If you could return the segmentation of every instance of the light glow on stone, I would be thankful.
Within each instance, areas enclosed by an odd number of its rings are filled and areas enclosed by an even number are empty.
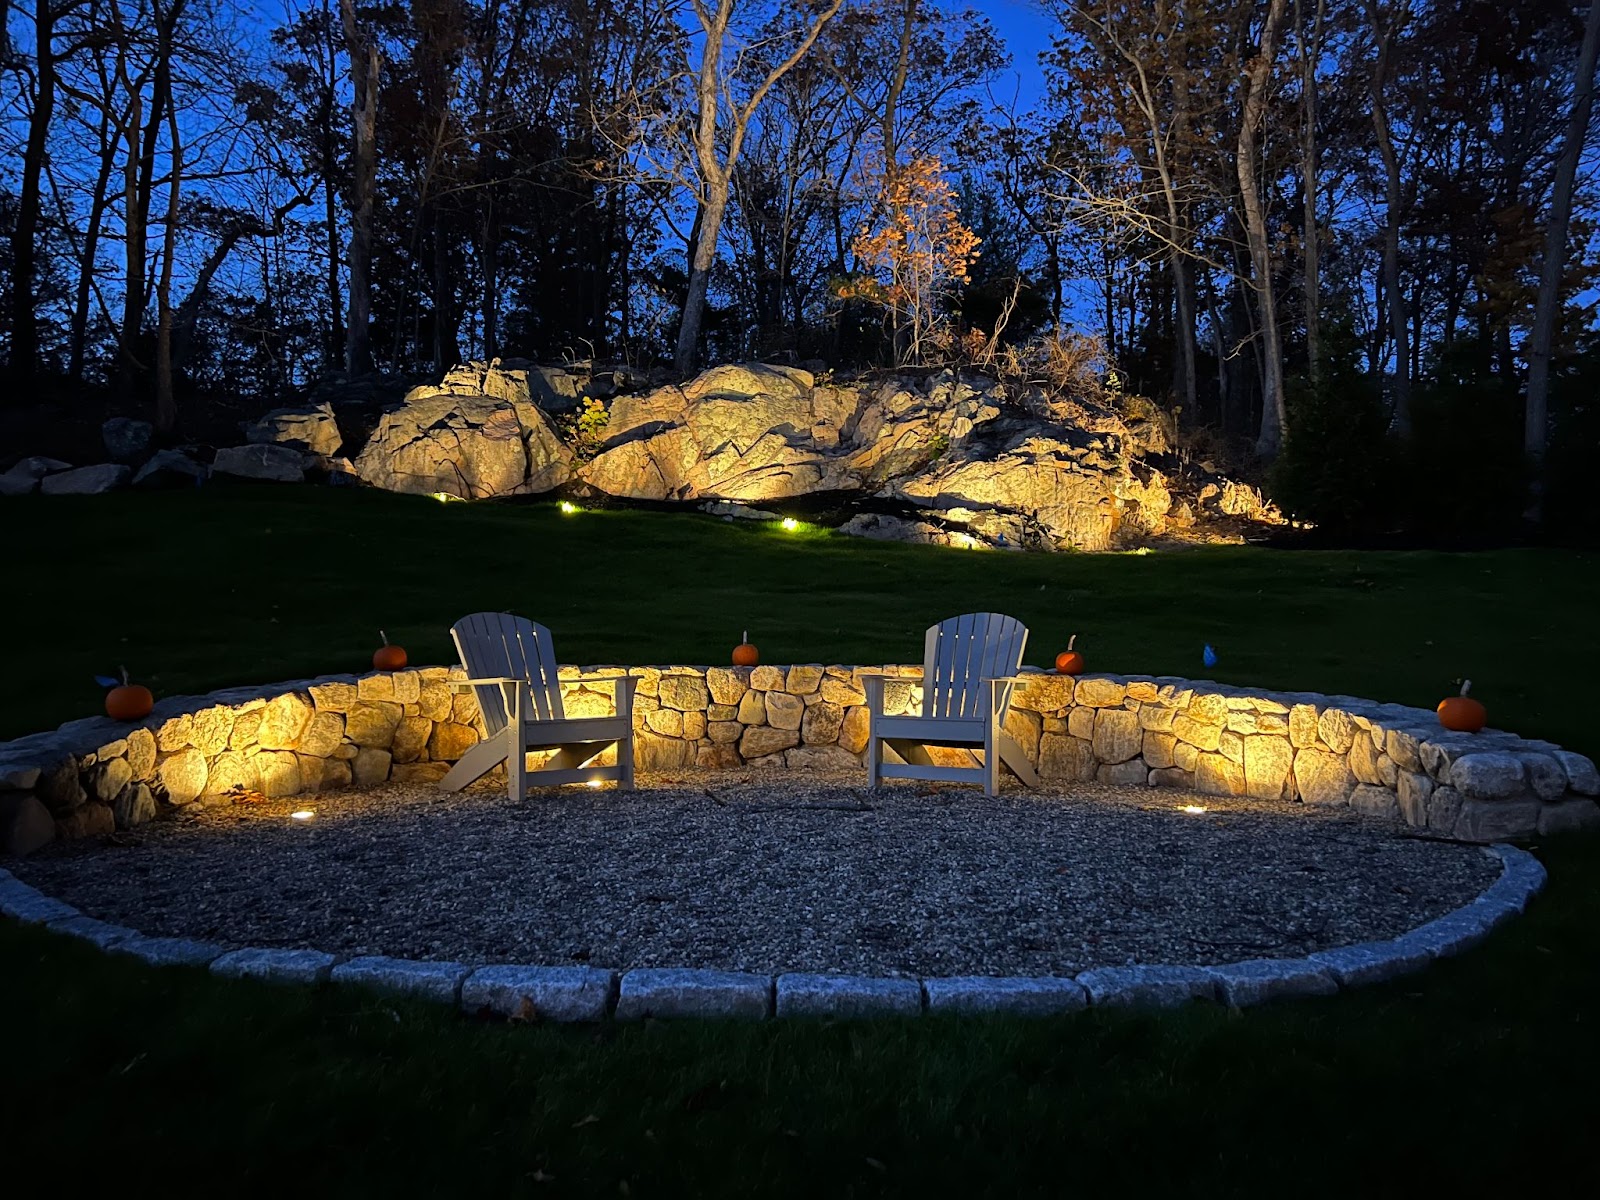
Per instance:
[[[430,494],[434,499],[442,503],[452,502],[461,500],[462,498],[449,493],[439,491]]]
[[[298,821],[310,821],[315,815],[314,810],[298,810],[290,814],[291,819]]]

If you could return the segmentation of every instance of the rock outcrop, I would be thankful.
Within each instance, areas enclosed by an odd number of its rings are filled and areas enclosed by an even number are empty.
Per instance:
[[[420,494],[442,493],[468,499],[547,492],[566,482],[571,477],[571,454],[545,413],[525,399],[445,392],[418,395],[415,391],[399,407],[385,413],[354,465],[362,481],[387,490]]]
[[[167,449],[156,452],[135,474],[132,481],[135,487],[146,488],[192,486],[208,477],[209,468],[181,449]]]
[[[39,482],[42,493],[55,495],[74,494],[99,494],[116,489],[127,483],[131,475],[131,469],[123,464],[105,463],[48,474]]]
[[[102,423],[102,440],[108,455],[113,461],[131,465],[140,462],[147,456],[154,441],[154,427],[150,422],[124,417],[113,417]]]
[[[40,456],[34,456],[22,460],[0,475],[0,496],[29,494],[39,489],[41,479],[51,473],[71,470],[71,464],[62,461]]]
[[[253,444],[217,450],[212,466],[212,472],[257,480],[279,482],[301,482],[304,478],[308,457],[297,450],[273,444]]]
[[[567,486],[624,500],[690,503],[721,516],[774,517],[773,504],[809,498],[802,509],[853,535],[969,547],[1090,551],[1142,545],[1157,539],[1238,540],[1251,525],[1282,522],[1255,488],[1179,461],[1170,451],[1165,416],[1149,402],[1108,396],[1095,403],[954,370],[840,381],[794,365],[732,364],[711,368],[690,381],[647,387],[631,370],[576,363],[554,366],[498,359],[453,367],[439,382],[409,387],[401,377],[321,381],[305,405],[274,410],[242,426],[249,444],[217,450],[210,471],[263,480],[353,482],[400,492],[478,499],[543,494]],[[128,468],[112,464],[72,471],[50,460],[31,459],[0,475],[0,494],[103,489],[127,482]],[[140,486],[190,482],[207,474],[201,458],[162,450],[132,480]],[[122,459],[143,455],[141,422],[107,422],[106,439]]]
[[[339,452],[343,440],[331,404],[325,402],[316,405],[275,409],[254,421],[242,423],[247,442],[253,444],[276,444],[326,457],[334,456]]]
[[[1054,418],[1040,405],[1014,404],[999,383],[942,372],[920,382],[897,377],[876,385],[818,385],[808,372],[772,366],[731,366],[712,369],[691,382],[613,401],[601,451],[578,474],[583,483],[613,496],[649,500],[770,502],[820,493],[851,492],[897,503],[899,512],[863,513],[841,527],[851,534],[947,544],[1049,549],[1104,550],[1187,529],[1211,515],[1270,521],[1274,517],[1256,490],[1230,481],[1205,484],[1192,499],[1182,497],[1163,471],[1134,452],[1160,440],[1150,428],[1136,434],[1120,427],[1110,412],[1080,423]]]

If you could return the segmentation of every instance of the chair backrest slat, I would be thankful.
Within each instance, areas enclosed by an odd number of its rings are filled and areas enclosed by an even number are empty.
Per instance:
[[[524,716],[540,720],[562,719],[564,713],[552,636],[548,629],[531,621],[505,613],[475,613],[461,619],[450,630],[463,665],[470,678],[508,677],[527,681],[534,710]],[[474,688],[489,737],[505,729],[510,717],[500,687],[483,685]]]
[[[1028,632],[1019,620],[1002,614],[976,613],[950,618],[928,629],[925,641],[923,692],[923,716],[939,718],[972,718],[982,716],[979,680],[1016,674],[1022,663]],[[1011,685],[1005,685],[999,698],[999,711],[1004,714],[1011,692]]]

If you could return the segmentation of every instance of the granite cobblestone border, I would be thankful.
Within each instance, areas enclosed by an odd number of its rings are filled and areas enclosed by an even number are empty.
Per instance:
[[[86,916],[0,869],[0,914],[157,966],[205,967],[216,975],[284,984],[353,986],[458,1006],[468,1014],[558,1022],[644,1019],[809,1017],[835,1019],[932,1014],[1052,1015],[1093,1007],[1166,1008],[1202,999],[1240,1008],[1286,997],[1326,995],[1407,975],[1478,945],[1499,925],[1522,912],[1547,881],[1546,869],[1532,854],[1498,843],[1483,850],[1501,863],[1501,876],[1468,904],[1389,940],[1336,948],[1293,959],[1257,959],[1216,966],[1150,964],[1091,968],[1073,977],[964,977],[919,979],[799,973],[769,975],[714,970],[641,968],[620,973],[600,968],[415,961],[377,956],[341,957],[318,950],[250,947],[234,949],[196,940],[152,937]]]

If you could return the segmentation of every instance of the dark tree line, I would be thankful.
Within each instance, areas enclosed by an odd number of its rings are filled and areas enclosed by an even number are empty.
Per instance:
[[[856,364],[904,359],[914,342],[895,303],[895,247],[908,256],[906,173],[936,166],[959,196],[957,223],[981,239],[974,262],[925,296],[950,336],[914,338],[915,353],[960,355],[1075,330],[1128,385],[1164,405],[1182,430],[1251,442],[1263,457],[1301,461],[1313,428],[1363,446],[1471,426],[1538,477],[1595,424],[1571,397],[1594,325],[1596,266],[1592,98],[1600,4],[1554,0],[1051,0],[1053,44],[1005,47],[982,12],[926,0],[687,0],[306,0],[276,27],[247,23],[219,0],[7,0],[0,63],[8,151],[0,170],[0,342],[15,397],[93,387],[150,407],[164,429],[219,390],[275,399],[318,374],[439,371],[466,357],[620,357],[642,365],[783,356]],[[1047,86],[1040,104],[1020,112],[1009,64],[1044,53]]]

